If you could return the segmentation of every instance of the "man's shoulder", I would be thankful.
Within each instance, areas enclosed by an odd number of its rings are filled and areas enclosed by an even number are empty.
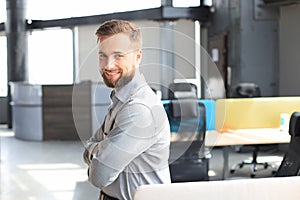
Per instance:
[[[143,105],[152,107],[155,105],[162,105],[162,104],[158,97],[149,86],[145,86],[141,88],[132,95],[130,99],[130,104],[143,104]]]

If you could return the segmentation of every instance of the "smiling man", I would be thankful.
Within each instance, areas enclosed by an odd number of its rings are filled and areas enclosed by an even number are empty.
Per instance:
[[[139,69],[142,57],[142,37],[140,29],[134,24],[130,22],[121,20],[112,20],[102,23],[96,32],[99,51],[99,70],[106,85],[114,89],[111,94],[112,103],[102,125],[98,130],[87,142],[86,150],[84,153],[84,160],[89,166],[89,181],[101,190],[99,199],[107,200],[112,199],[127,200],[131,200],[138,186],[148,184],[159,184],[170,183],[170,175],[168,161],[169,156],[170,134],[170,128],[166,114],[160,100],[147,84]]]
[[[139,64],[141,60],[142,56],[142,51],[139,47],[141,46],[139,39],[134,37],[141,37],[136,34],[131,32],[133,41],[131,41],[127,34],[123,33],[114,34],[113,38],[108,38],[112,36],[101,36],[102,33],[98,30],[99,42],[99,51],[100,71],[102,75],[103,79],[107,86],[117,89],[117,90],[132,80],[133,76],[134,78],[135,69]]]

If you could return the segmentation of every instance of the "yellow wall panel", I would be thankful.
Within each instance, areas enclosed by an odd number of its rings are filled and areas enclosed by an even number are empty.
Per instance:
[[[265,98],[244,98],[224,99],[220,99],[216,101],[216,129],[218,130],[225,131],[229,129],[258,128],[279,128],[280,124],[280,114],[285,113],[290,115],[296,111],[300,111],[300,97],[269,97]]]

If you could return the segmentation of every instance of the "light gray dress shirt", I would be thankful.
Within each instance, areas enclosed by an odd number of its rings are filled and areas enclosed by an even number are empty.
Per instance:
[[[160,100],[146,83],[143,76],[138,71],[133,79],[116,93],[112,92],[111,98],[112,102],[107,115],[102,126],[93,137],[91,137],[87,143],[87,149],[91,152],[98,143],[99,150],[89,164],[89,181],[108,195],[123,200],[131,200],[138,186],[148,184],[158,184],[171,183],[168,163],[170,140],[170,129],[168,120],[164,109]]]

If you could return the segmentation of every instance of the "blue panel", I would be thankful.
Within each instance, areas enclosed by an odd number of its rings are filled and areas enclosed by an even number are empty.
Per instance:
[[[206,111],[206,129],[209,130],[215,130],[216,126],[216,108],[215,101],[213,100],[198,100],[198,101],[203,103],[205,105]]]
[[[215,130],[216,126],[216,110],[215,101],[213,100],[199,99],[198,102],[200,102],[204,104],[206,109],[206,130]],[[171,100],[162,100],[163,105],[164,104],[166,104],[170,103]]]

